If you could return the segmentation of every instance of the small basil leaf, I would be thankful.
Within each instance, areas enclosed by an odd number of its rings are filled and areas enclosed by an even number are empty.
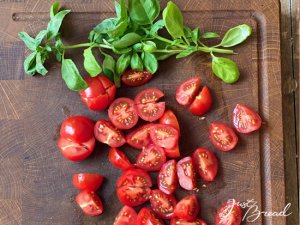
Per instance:
[[[143,64],[142,60],[139,56],[138,53],[134,52],[131,58],[130,64],[131,68],[131,69],[139,71],[143,70]]]
[[[50,16],[51,20],[58,12],[59,8],[59,2],[55,2],[51,5],[50,12]]]
[[[62,77],[69,89],[73,90],[74,91],[78,91],[86,89],[88,86],[87,84],[80,74],[74,62],[70,59],[64,59],[62,60],[62,64],[61,71]]]
[[[137,51],[142,50],[143,46],[143,44],[141,43],[137,43],[133,45],[133,49]]]
[[[183,51],[176,55],[177,60],[178,58],[182,58],[188,56],[197,51],[197,47],[195,46],[191,46],[189,47]]]
[[[251,34],[252,32],[252,28],[249,26],[245,24],[242,24],[228,30],[224,36],[220,44],[220,46],[225,47],[231,47],[239,44],[246,40]]]
[[[152,52],[157,49],[155,42],[151,41],[146,41],[144,42],[143,51],[151,53]]]
[[[192,36],[192,31],[189,27],[185,26],[183,27],[184,35],[186,38],[191,38]]]
[[[19,32],[18,35],[20,38],[31,51],[35,51],[36,49],[36,41],[25,32]]]
[[[115,61],[113,57],[107,54],[103,53],[102,53],[105,57],[103,61],[103,71],[106,76],[113,81],[114,80],[115,72]]]
[[[141,36],[133,32],[132,32],[130,33],[129,33],[123,36],[121,39],[114,42],[113,41],[113,46],[116,48],[125,48],[137,43],[141,41],[140,40],[143,38]]]
[[[121,20],[126,19],[127,19],[128,15],[127,17],[127,13],[126,0],[120,0],[120,5],[116,0],[115,3],[115,8],[117,16],[117,17],[123,19]]]
[[[117,49],[113,47],[112,48],[113,52],[120,55],[123,54],[129,53],[133,50],[132,49],[131,47],[121,49]]]
[[[88,47],[90,48],[85,49],[83,54],[84,56],[84,66],[85,70],[89,73],[91,77],[94,77],[98,75],[102,72],[102,68],[101,67],[98,63],[94,56],[92,51],[92,47]]]
[[[153,74],[157,71],[158,67],[158,63],[156,57],[151,53],[144,52],[144,56],[143,59],[144,65],[147,71]]]
[[[117,75],[121,76],[125,70],[126,70],[129,65],[131,60],[131,56],[128,54],[124,54],[120,56],[117,61],[116,66],[116,71]]]
[[[25,73],[31,76],[33,76],[36,72],[36,56],[37,52],[33,52],[25,59],[24,64],[23,63]]]
[[[215,38],[219,38],[220,37],[219,34],[218,34],[214,32],[205,32],[207,33],[203,33],[201,36],[201,38],[207,38],[205,39]]]
[[[154,35],[157,34],[158,30],[162,29],[164,26],[164,22],[161,18],[160,20],[156,21],[151,28],[149,32],[150,35]]]
[[[158,0],[130,0],[129,3],[129,13],[131,20],[137,24],[142,25],[152,24],[154,20],[158,17],[160,10],[160,5]]]
[[[116,23],[117,25],[118,19],[116,18],[109,18],[107,19],[106,19],[101,22],[93,29],[95,33],[104,34],[111,30],[115,29],[116,27]]]
[[[200,32],[199,28],[195,28],[192,32],[191,34],[191,38],[193,42],[194,42],[197,46],[198,42],[200,36]]]
[[[45,68],[43,64],[45,60],[45,58],[42,59],[41,53],[39,51],[36,55],[36,70],[39,74],[43,75],[43,76],[47,74],[48,70]]]
[[[120,20],[122,21],[118,21],[116,26],[115,29],[109,30],[107,33],[109,36],[115,38],[113,37],[118,37],[122,35],[123,35],[126,30],[127,26],[128,25],[127,20]]]
[[[52,47],[53,52],[54,51],[57,61],[61,62],[62,58],[63,48],[63,44],[60,37],[57,36],[55,39],[56,39],[55,45],[56,46]]]
[[[213,56],[212,61],[212,70],[216,76],[223,80],[226,83],[232,83],[236,82],[239,78],[240,74],[236,63],[233,61],[227,58],[225,58]]]
[[[65,16],[69,13],[70,13],[70,10],[64,10],[59,12],[52,18],[51,18],[48,24],[47,29],[47,38],[49,39],[53,38],[57,35],[60,28],[63,20]]]
[[[41,30],[37,35],[35,38],[36,46],[40,45],[42,41],[47,34],[47,30]]]

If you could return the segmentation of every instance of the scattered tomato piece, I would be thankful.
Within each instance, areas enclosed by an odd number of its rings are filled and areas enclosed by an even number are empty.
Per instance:
[[[193,190],[195,189],[197,184],[196,175],[195,169],[193,163],[192,158],[188,156],[178,161],[177,166],[177,174],[179,181],[180,186],[184,189],[189,190]]]
[[[192,78],[191,78],[181,83],[178,87],[176,91],[176,99],[179,104],[182,105],[186,106],[191,104],[193,101],[199,90],[200,86],[200,79],[196,77]]]
[[[171,194],[175,192],[175,191],[178,186],[178,180],[176,168],[176,164],[177,164],[175,160],[169,160],[163,165],[159,173],[158,178],[158,186],[160,190],[167,194]]]
[[[194,195],[188,195],[179,201],[175,207],[174,212],[175,216],[181,219],[184,219],[190,221],[194,221],[196,218],[200,210],[200,205],[196,196]]]
[[[151,206],[153,210],[160,218],[165,219],[170,219],[174,217],[174,209],[177,203],[177,201],[173,194],[169,195],[161,191],[162,190],[154,189],[156,190],[152,190],[150,200]]]
[[[123,83],[131,87],[140,86],[148,82],[153,76],[151,73],[145,70],[143,71],[128,70],[123,73],[122,78]]]
[[[134,209],[126,205],[122,207],[122,208],[116,217],[115,221],[114,221],[113,225],[136,225],[137,215],[137,214]]]
[[[76,200],[77,204],[81,207],[82,211],[87,215],[92,216],[97,216],[103,213],[103,206],[101,200],[94,192],[86,190],[83,190],[85,191],[81,191],[76,197]]]
[[[160,219],[158,217],[154,211],[152,209],[148,208],[142,208],[138,214],[137,221],[137,225],[164,225],[164,222]]]
[[[226,203],[221,206],[217,212],[215,219],[215,224],[218,225],[240,225],[242,221],[242,211],[240,206],[238,205],[236,200],[232,199]]]
[[[116,148],[110,148],[109,153],[109,161],[116,167],[122,170],[126,170],[134,168],[134,167],[130,162],[129,160],[124,153]]]
[[[78,173],[80,174],[74,174],[73,177],[73,184],[77,189],[81,190],[96,191],[101,185],[103,181],[103,176],[102,176],[98,174]]]
[[[210,109],[212,105],[212,97],[210,92],[207,86],[204,86],[202,90],[200,92],[195,98],[190,107],[189,110],[192,114],[198,116],[202,116],[207,113]]]

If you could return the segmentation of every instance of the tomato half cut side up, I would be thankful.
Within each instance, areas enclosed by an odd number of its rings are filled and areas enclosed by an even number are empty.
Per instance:
[[[116,167],[122,170],[126,170],[134,168],[134,167],[130,162],[129,160],[124,153],[116,148],[110,148],[109,153],[109,161]]]
[[[204,220],[197,218],[197,219],[193,221],[189,221],[182,219],[177,218],[173,218],[170,223],[170,225],[207,225],[207,224]]]
[[[108,110],[108,114],[109,118],[113,125],[119,129],[129,129],[133,127],[137,124],[139,117],[137,113],[135,108],[135,104],[133,100],[129,98],[121,97],[123,98],[118,98],[113,101],[110,106]]]
[[[213,145],[218,149],[222,151],[228,151],[232,150],[236,146],[238,142],[238,138],[232,128],[227,125],[222,123],[215,122],[210,124],[209,133],[210,139]]]
[[[127,186],[122,186],[117,188],[117,195],[120,201],[125,205],[133,207],[138,206],[148,201],[151,193],[151,189],[148,187]]]
[[[179,135],[177,130],[171,126],[169,125],[159,124],[157,124],[153,126],[150,131],[150,136],[152,140],[156,145],[167,149],[171,149],[175,147],[178,142]]]
[[[128,70],[124,72],[121,79],[122,79],[122,82],[126,85],[132,87],[140,86],[148,82],[153,76],[151,73],[145,70],[143,71]]]
[[[233,125],[238,132],[243,133],[249,133],[259,129],[261,127],[262,121],[262,120],[258,113],[256,112],[252,109],[246,106],[241,104],[237,104],[233,112]]]
[[[177,203],[177,201],[173,194],[169,195],[165,193],[160,190],[156,189],[157,190],[152,190],[151,194],[150,199],[151,206],[153,210],[160,218],[165,219],[170,219],[174,217],[174,209]]]
[[[126,136],[126,140],[129,145],[137,149],[141,149],[144,147],[148,146],[152,141],[150,137],[150,131],[151,127],[155,124],[149,123],[138,128],[131,132]]]
[[[164,222],[160,219],[159,218],[153,210],[149,208],[142,208],[138,214],[137,219],[137,225],[164,225]]]
[[[210,92],[207,86],[204,86],[200,93],[196,96],[189,109],[190,112],[194,115],[198,116],[202,116],[207,113],[210,109],[212,105],[212,97]]]
[[[186,157],[177,162],[177,174],[180,186],[184,189],[187,190],[194,190],[196,187],[197,183],[195,170],[192,159],[191,157]]]
[[[177,164],[175,160],[169,160],[163,165],[158,175],[158,181],[157,181],[159,189],[165,193],[167,194],[171,194],[175,192],[175,191],[178,186],[178,179],[176,169],[176,164]]]
[[[242,221],[242,211],[240,206],[238,205],[236,200],[232,199],[226,203],[221,206],[217,212],[215,219],[215,224],[218,225],[240,225]]]
[[[91,216],[95,216],[99,215],[103,213],[103,206],[101,200],[95,193],[90,191],[84,190],[85,191],[81,191],[76,197],[76,200],[77,204],[81,207],[82,211],[87,215]]]
[[[140,169],[130,169],[126,171],[125,171],[119,178],[117,182],[117,187],[126,186],[145,187],[150,187],[152,186],[152,182],[150,176],[144,171]]]
[[[136,211],[132,208],[128,206],[123,206],[122,208],[116,217],[115,221],[114,221],[113,225],[136,225],[137,215]]]
[[[174,213],[177,218],[184,219],[190,221],[191,221],[195,220],[200,210],[200,205],[196,196],[194,195],[188,195],[179,201],[175,207],[174,212]]]
[[[103,181],[103,176],[102,176],[98,174],[78,173],[80,174],[74,174],[73,177],[73,186],[80,190],[96,191],[101,185]]]
[[[181,83],[178,87],[176,91],[176,99],[179,104],[182,105],[186,106],[191,104],[193,101],[199,90],[200,86],[200,79],[196,77],[195,78],[191,78]]]

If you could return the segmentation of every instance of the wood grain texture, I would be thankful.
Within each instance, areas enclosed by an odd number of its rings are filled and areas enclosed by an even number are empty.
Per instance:
[[[213,224],[215,212],[221,203],[233,198],[243,201],[254,199],[262,211],[281,211],[285,205],[284,163],[283,150],[281,72],[280,62],[279,4],[276,0],[258,1],[248,1],[228,0],[220,2],[216,0],[191,1],[175,1],[184,12],[184,17],[187,25],[200,27],[202,31],[214,31],[224,34],[228,28],[241,23],[249,23],[254,29],[254,33],[246,43],[236,48],[238,55],[231,56],[238,64],[241,71],[241,77],[238,83],[231,85],[226,85],[212,75],[209,57],[197,54],[179,61],[173,58],[163,63],[154,79],[143,87],[132,89],[121,88],[118,92],[119,96],[124,95],[132,97],[139,91],[148,87],[157,87],[165,92],[168,106],[173,109],[178,117],[183,132],[180,141],[180,147],[183,155],[189,155],[198,147],[207,147],[215,152],[221,163],[220,173],[216,181],[202,188],[203,182],[199,182],[200,191],[198,195],[203,209],[200,216],[206,220],[209,224]],[[61,122],[70,114],[81,114],[89,116],[95,120],[106,117],[105,113],[90,112],[80,101],[78,94],[67,90],[60,77],[60,65],[54,62],[49,64],[49,74],[45,77],[15,77],[6,72],[11,66],[1,67],[0,89],[1,97],[0,107],[1,135],[5,135],[2,149],[4,170],[0,170],[0,207],[0,216],[0,224],[38,224],[73,225],[112,224],[115,216],[121,207],[115,193],[115,182],[121,172],[112,167],[107,159],[108,147],[98,144],[92,157],[80,163],[72,163],[63,158],[57,148],[57,133]],[[210,122],[219,121],[230,123],[232,110],[238,101],[257,109],[267,123],[260,131],[246,136],[240,135],[240,144],[234,152],[225,153],[217,151],[208,140],[208,127]],[[0,28],[0,39],[6,47],[9,42],[16,43],[18,31],[25,30],[32,34],[46,26],[50,1],[29,1],[9,3],[0,3],[0,10],[4,11],[0,18],[6,18],[5,23]],[[81,42],[87,39],[86,35],[98,21],[112,15],[114,1],[78,1],[61,1],[64,7],[80,13],[71,15],[63,26],[62,33],[67,44]],[[212,111],[204,121],[188,114],[186,108],[178,107],[174,98],[174,90],[180,82],[199,73],[203,84],[207,84],[213,91],[214,103]],[[83,216],[73,200],[77,192],[72,186],[71,180],[72,174],[80,172],[98,172],[107,178],[98,193],[103,200],[105,211],[101,217],[92,218]],[[244,222],[244,224],[288,225],[284,217],[260,217],[255,223]],[[67,54],[80,66],[80,70],[85,74],[82,68],[82,51],[76,50]],[[11,145],[19,136],[15,131],[18,127],[22,138],[18,139],[20,146],[13,148],[14,152],[10,151]],[[124,150],[132,161],[135,157],[137,152],[126,146]],[[18,43],[21,57],[29,53]],[[178,199],[188,193],[180,190],[176,192]],[[14,205],[17,209],[14,215],[6,211]],[[7,183],[11,185],[11,191],[4,188]]]

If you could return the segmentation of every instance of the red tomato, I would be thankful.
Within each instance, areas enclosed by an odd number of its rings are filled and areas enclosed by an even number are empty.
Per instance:
[[[213,145],[218,149],[222,151],[229,151],[231,150],[237,145],[238,139],[237,135],[235,133],[232,128],[227,125],[222,123],[215,122],[210,124],[209,133],[210,139]]]
[[[169,160],[163,165],[159,173],[158,178],[158,186],[160,190],[167,194],[171,194],[175,191],[178,186],[178,179],[176,171],[176,164],[177,164],[175,160]]]
[[[119,147],[123,145],[126,141],[125,142],[125,138],[121,131],[119,130],[115,127],[108,121],[101,119],[96,122],[94,129],[94,134],[97,140],[110,146],[111,147]]]
[[[108,110],[108,115],[110,120],[113,124],[115,126],[119,129],[129,129],[136,125],[138,121],[139,117],[136,111],[135,107],[134,102],[132,99],[123,97],[124,98],[118,98],[113,101],[110,106]]]
[[[158,218],[158,217],[152,209],[148,208],[142,208],[138,214],[137,219],[137,225],[164,225],[163,221]]]
[[[175,147],[178,142],[178,139],[179,135],[177,130],[176,129],[169,125],[159,124],[154,124],[150,131],[150,136],[152,140],[155,144],[156,145],[167,149],[171,149]]]
[[[144,170],[147,171],[159,171],[162,166],[166,161],[166,157],[163,149],[160,147],[153,144],[151,144],[142,149],[142,150],[138,157],[137,157],[135,165],[139,168]]]
[[[110,148],[109,153],[109,161],[116,167],[122,170],[126,170],[134,168],[132,164],[131,164],[129,160],[124,153],[116,148]]]
[[[207,86],[204,86],[201,92],[196,96],[189,109],[189,110],[192,114],[197,116],[201,116],[205,114],[210,110],[212,103],[212,97],[210,92]]]
[[[115,221],[114,221],[113,225],[136,225],[137,215],[137,214],[134,209],[130,207],[125,205],[120,211],[116,217]]]
[[[151,187],[152,186],[152,182],[150,177],[147,173],[142,170],[138,169],[128,169],[130,170],[125,171],[119,178],[117,182],[117,187],[126,186],[147,187]]]
[[[182,219],[177,218],[173,218],[171,221],[170,225],[207,225],[207,223],[201,219],[197,219],[193,221],[189,221]]]
[[[85,104],[92,110],[104,110],[111,103],[115,96],[116,91],[116,87],[108,78],[103,75],[99,75],[95,77],[89,77],[85,78],[86,83],[88,84],[88,88],[84,90],[79,92],[81,98],[84,103]]]
[[[259,129],[261,126],[262,121],[260,116],[253,110],[250,108],[246,106],[241,104],[237,104],[233,112],[233,125],[239,133],[249,133]]]
[[[191,78],[181,83],[178,87],[176,91],[176,99],[179,104],[182,105],[186,106],[191,104],[193,101],[196,95],[199,90],[200,86],[200,79],[195,77],[196,78]]]
[[[152,190],[150,200],[151,206],[154,212],[161,218],[166,219],[170,219],[174,217],[174,209],[177,203],[177,201],[174,195],[168,195],[161,191],[161,190],[155,189],[157,190]]]
[[[127,135],[126,138],[127,143],[131,146],[138,149],[142,149],[144,147],[148,146],[152,141],[150,137],[150,131],[151,127],[155,124],[150,123],[136,129]]]
[[[217,212],[215,219],[215,224],[218,225],[240,225],[242,221],[242,211],[240,207],[234,199],[233,199],[222,205]]]
[[[133,207],[138,206],[148,201],[151,193],[151,189],[148,187],[127,186],[122,186],[117,188],[117,195],[120,201],[125,205]]]
[[[213,181],[215,177],[217,174],[219,166],[218,165],[218,161],[216,157],[212,152],[207,149],[203,148],[198,148],[193,154],[193,160],[196,170],[201,178],[206,181]]]
[[[73,177],[73,184],[77,189],[81,190],[96,191],[101,185],[103,181],[103,176],[102,176],[98,174],[94,174],[80,173],[78,174],[74,174]]]
[[[191,190],[195,189],[197,184],[196,177],[195,168],[194,170],[193,162],[191,157],[186,157],[177,162],[177,174],[179,181],[179,183],[182,188],[187,190]]]
[[[80,206],[84,213],[90,216],[95,216],[99,215],[103,213],[103,207],[102,203],[100,199],[94,192],[86,190],[82,191],[76,196],[76,201],[79,206]]]
[[[159,123],[162,124],[170,125],[176,129],[177,129],[179,133],[180,130],[180,127],[176,116],[173,111],[169,110],[167,110],[159,120]]]
[[[160,118],[163,114],[165,110],[165,102],[156,102],[165,95],[163,94],[165,93],[157,89],[151,88],[142,91],[138,93],[134,100],[134,101],[136,105],[137,111],[139,115],[143,120],[152,122]]]
[[[170,158],[179,158],[180,156],[180,151],[179,146],[177,143],[174,148],[170,149],[164,149],[166,156]]]
[[[188,195],[179,201],[175,207],[174,212],[175,216],[181,219],[185,219],[186,220],[191,221],[195,220],[200,210],[200,205],[196,196],[194,195]]]
[[[136,86],[140,86],[148,82],[153,76],[151,73],[145,70],[143,71],[128,70],[123,73],[122,78],[123,83],[129,86],[135,87]]]

